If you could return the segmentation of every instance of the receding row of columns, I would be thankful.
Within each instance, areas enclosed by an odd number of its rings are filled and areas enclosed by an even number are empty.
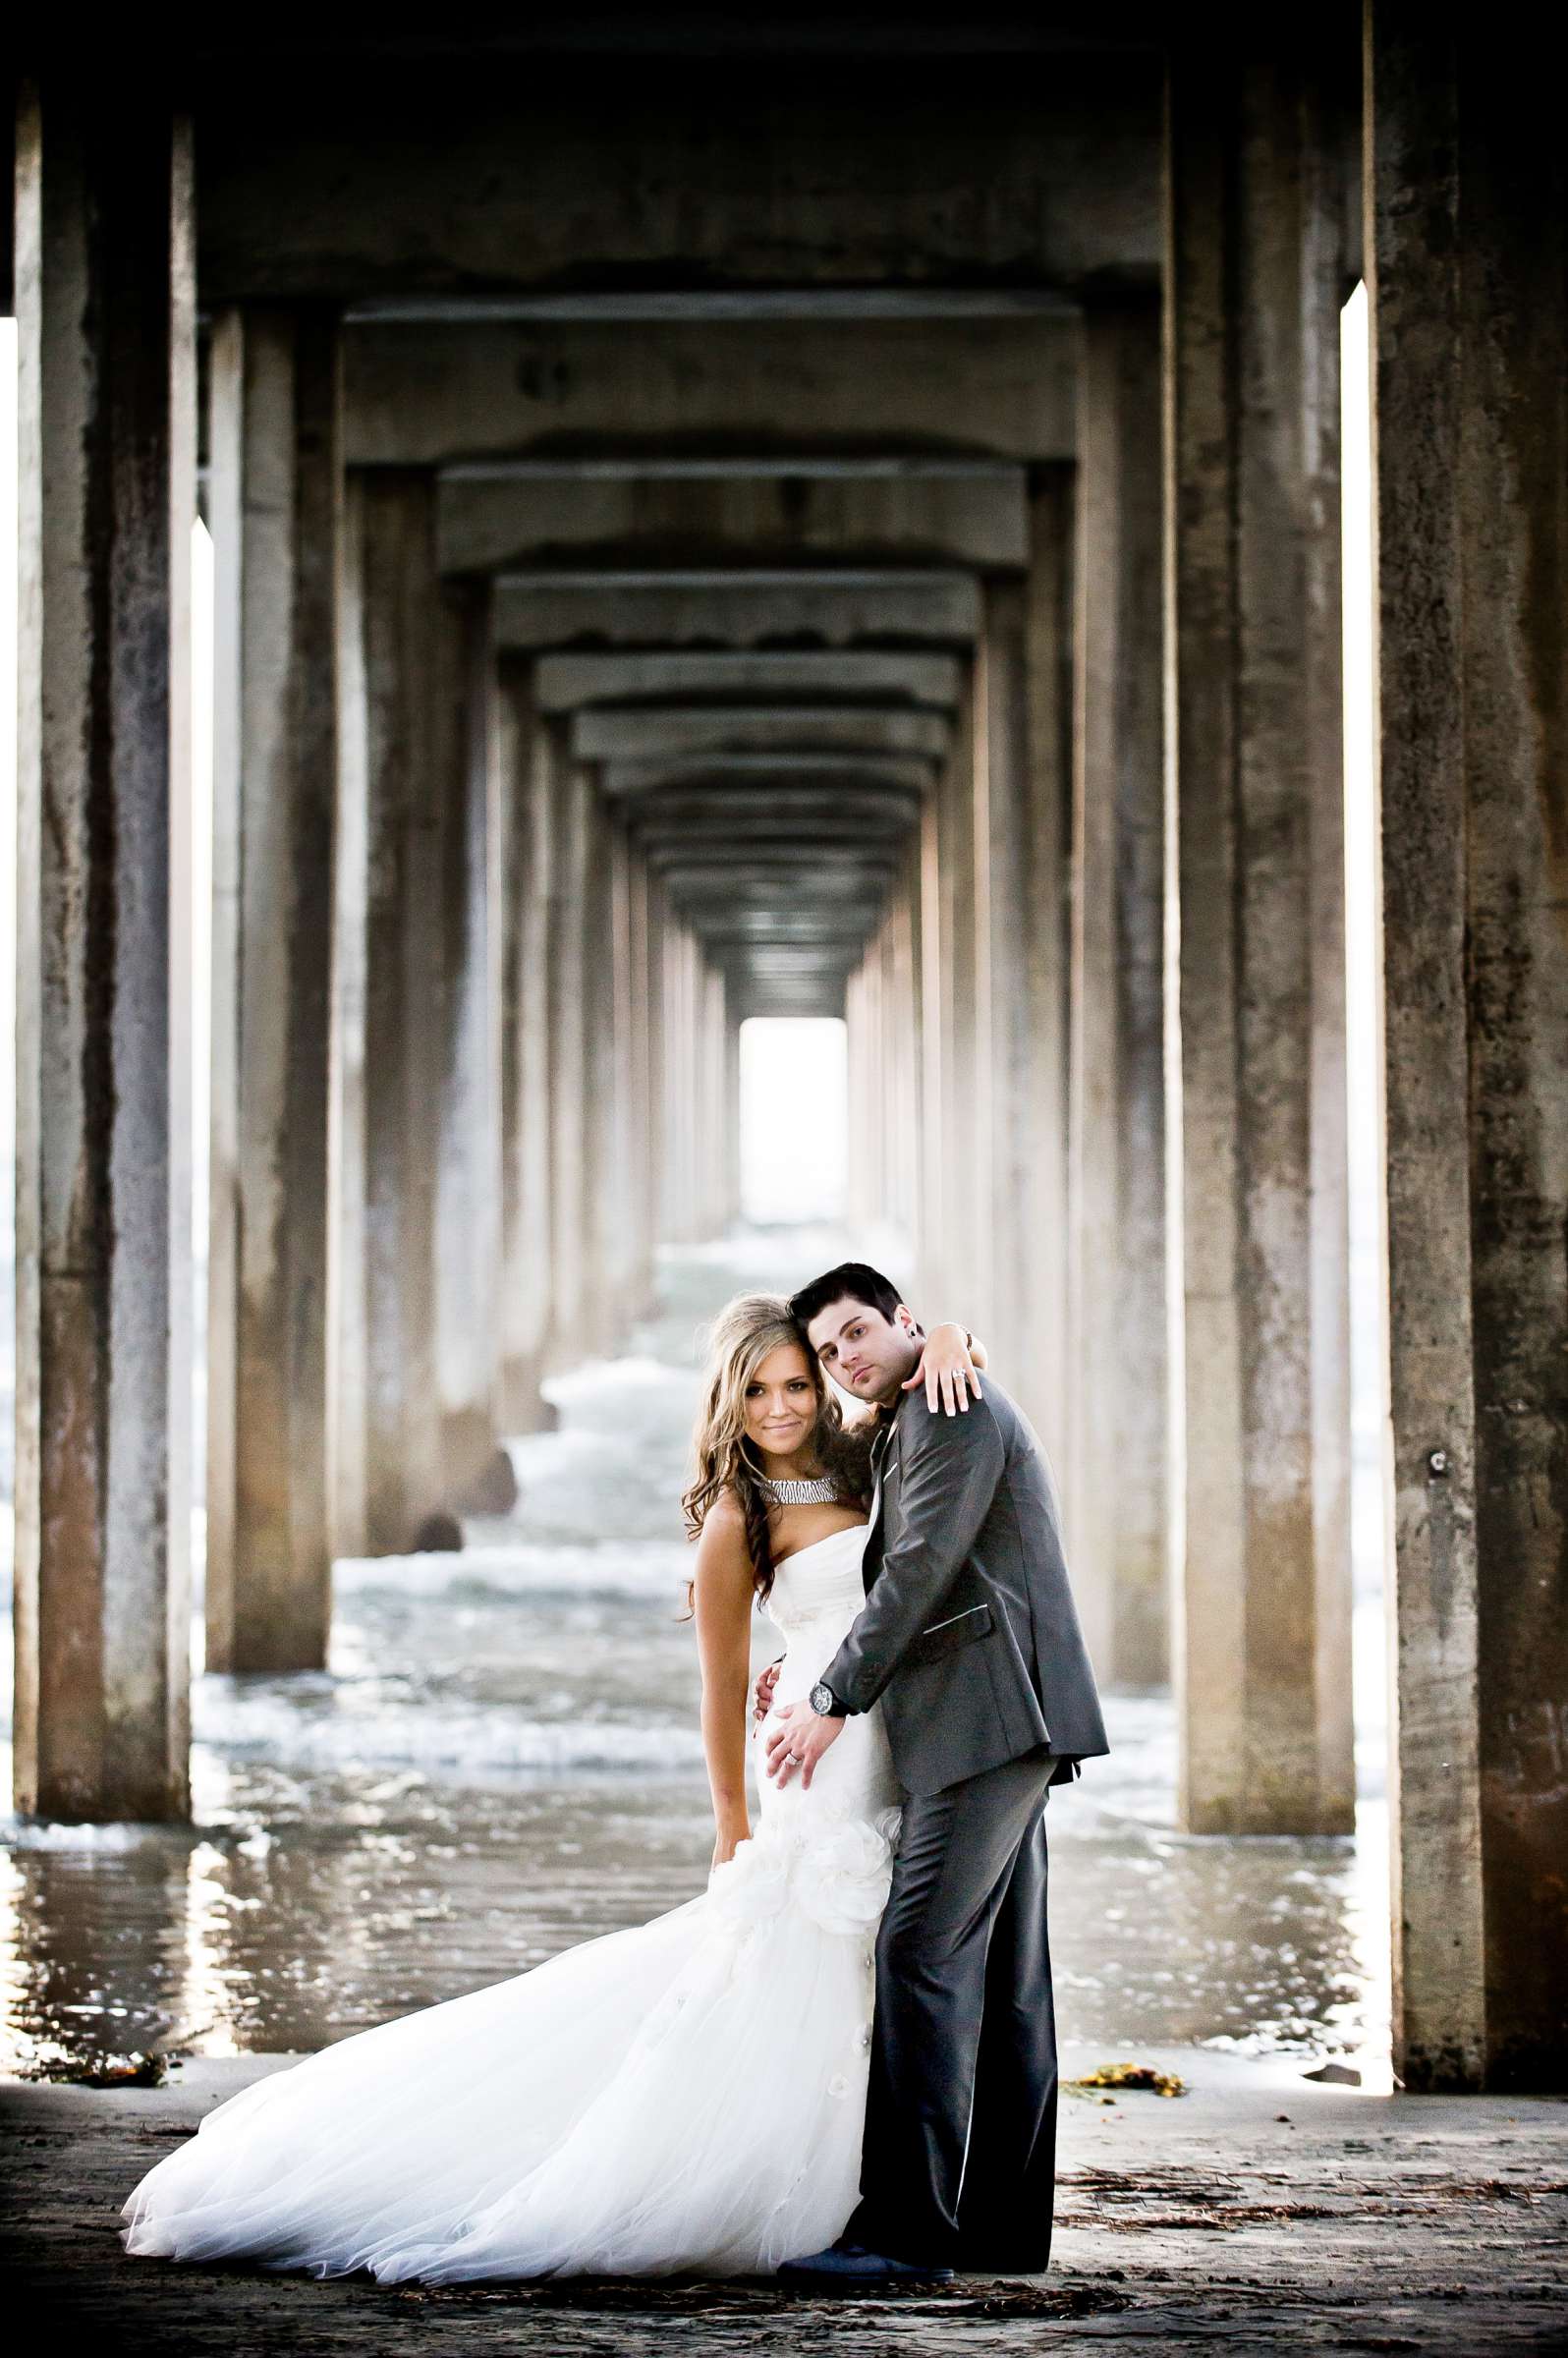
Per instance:
[[[991,1343],[1065,1473],[1095,1658],[1110,1677],[1160,1677],[1168,1649],[1179,1704],[1185,1823],[1197,1830],[1333,1831],[1353,1806],[1348,1617],[1343,894],[1338,690],[1338,311],[1353,275],[1336,167],[1336,97],[1303,70],[1233,51],[1176,57],[1168,95],[1166,277],[1159,322],[1125,301],[1085,315],[1077,466],[1032,474],[1026,548],[984,572],[950,722],[906,730],[918,821],[888,862],[888,897],[847,999],[857,1091],[875,1144],[857,1200],[912,1224],[923,1301],[964,1313]],[[660,1239],[700,1241],[733,1210],[738,1012],[645,842],[637,764],[537,698],[532,661],[501,653],[482,575],[443,577],[435,477],[423,468],[343,472],[337,327],[310,311],[249,310],[215,325],[209,510],[219,547],[210,1349],[209,1659],[241,1669],[321,1658],[333,1550],[413,1545],[442,1514],[505,1494],[497,1438],[538,1415],[550,1369],[606,1347],[644,1299]],[[1562,160],[1543,121],[1522,140],[1519,93],[1477,29],[1372,0],[1366,52],[1365,265],[1374,319],[1390,1431],[1395,1514],[1396,2050],[1412,2086],[1550,2085],[1564,2052]],[[17,284],[23,356],[19,943],[18,1803],[51,1815],[179,1815],[185,1808],[190,943],[185,568],[195,491],[189,133],[152,103],[23,103],[18,145]]]

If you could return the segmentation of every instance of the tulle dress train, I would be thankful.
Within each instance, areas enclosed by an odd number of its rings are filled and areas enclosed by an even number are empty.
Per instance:
[[[248,2258],[271,2268],[438,2282],[581,2274],[770,2274],[780,2260],[831,2242],[857,2203],[874,1979],[874,1937],[889,1885],[899,1799],[878,1712],[851,1718],[807,1790],[763,1780],[756,1830],[698,1896],[645,1924],[585,1943],[525,1974],[349,2038],[235,2096],[142,2179],[123,2209],[127,2251],[196,2263]],[[861,1607],[865,1528],[855,1526],[785,1559],[767,1607],[788,1641],[774,1708],[806,1695]]]

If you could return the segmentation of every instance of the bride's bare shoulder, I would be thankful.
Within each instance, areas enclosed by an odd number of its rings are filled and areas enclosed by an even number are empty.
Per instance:
[[[739,1496],[732,1487],[727,1486],[712,1498],[703,1519],[702,1537],[708,1544],[710,1551],[717,1549],[746,1551],[747,1542],[745,1512]]]
[[[707,1522],[709,1526],[728,1533],[745,1533],[745,1514],[739,1495],[733,1487],[727,1485],[716,1495],[708,1511]]]

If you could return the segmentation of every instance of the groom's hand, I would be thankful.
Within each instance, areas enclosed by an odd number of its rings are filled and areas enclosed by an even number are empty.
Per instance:
[[[766,1773],[781,1787],[787,1784],[799,1769],[803,1788],[810,1788],[816,1764],[844,1727],[844,1717],[818,1714],[805,1702],[796,1702],[779,1713],[767,1744]]]
[[[779,1677],[783,1656],[764,1667],[756,1681],[754,1718],[755,1723],[760,1723],[767,1716]]]

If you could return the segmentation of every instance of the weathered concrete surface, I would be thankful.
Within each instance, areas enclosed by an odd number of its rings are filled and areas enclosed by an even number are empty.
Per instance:
[[[743,780],[760,809],[770,809],[775,797],[813,785],[818,795],[837,799],[845,790],[880,791],[888,802],[921,797],[931,784],[932,764],[929,756],[857,750],[795,749],[783,744],[775,750],[722,751],[683,757],[612,759],[601,764],[599,780],[611,797],[651,795],[655,789],[727,788]]]
[[[666,452],[862,456],[867,453],[972,455],[1024,463],[1066,458],[1072,450],[1073,327],[1069,317],[923,320],[746,316],[744,296],[739,316],[718,322],[696,319],[370,324],[353,325],[348,357],[349,455],[352,464],[439,464],[500,454]]]
[[[1166,1016],[1172,1026],[1170,1144],[1180,1158],[1181,1348],[1170,1375],[1184,1428],[1186,1544],[1176,1565],[1175,1669],[1184,1697],[1183,1808],[1194,1831],[1347,1831],[1354,1804],[1348,1628],[1349,1529],[1322,1515],[1321,1453],[1349,1457],[1348,1380],[1342,1320],[1328,1337],[1314,1329],[1325,1254],[1345,1294],[1348,1236],[1314,1222],[1314,1190],[1327,1169],[1321,1124],[1344,1158],[1344,1097],[1325,1090],[1314,1033],[1343,1005],[1339,964],[1321,942],[1323,905],[1342,885],[1338,575],[1338,323],[1341,284],[1334,142],[1315,66],[1277,66],[1200,44],[1174,62],[1169,103],[1166,413],[1170,860],[1181,919]],[[1322,1393],[1337,1351],[1339,1416],[1327,1418]]]
[[[1481,25],[1376,5],[1369,12],[1367,230],[1375,410],[1388,1246],[1397,1624],[1396,2040],[1407,2076],[1422,2086],[1563,2086],[1568,2067],[1568,1816],[1562,1698],[1568,1693],[1568,1481],[1563,1383],[1568,1317],[1562,1239],[1568,1214],[1568,806],[1562,666],[1567,570],[1563,154],[1542,87],[1509,71]]]
[[[1046,1447],[1059,1467],[1065,1465],[1066,1161],[1068,1060],[1068,933],[1073,706],[1073,580],[1077,498],[1076,470],[1063,466],[1036,470],[1033,478],[1025,650],[1030,785],[1027,856],[1029,915],[1028,980],[1031,1013],[1022,1151],[1031,1166],[1036,1224],[1018,1278],[1023,1307],[1021,1364]]]
[[[1192,2049],[1139,2055],[1183,2075],[1191,2092],[1177,2101],[1134,2094],[1109,2106],[1092,2096],[1063,2102],[1053,2268],[1042,2278],[965,2278],[939,2291],[826,2301],[759,2284],[593,2279],[444,2289],[190,2268],[125,2258],[114,2231],[120,2205],[138,2179],[220,2100],[289,2057],[192,2061],[160,2091],[8,2086],[4,2092],[5,2256],[16,2297],[32,2296],[113,2357],[230,2351],[533,2351],[612,2358],[666,2349],[673,2333],[698,2357],[809,2349],[924,2358],[967,2350],[1052,2351],[1080,2358],[1100,2350],[1486,2352],[1562,2350],[1568,2338],[1568,2114],[1550,2101],[1397,2099],[1307,2084],[1289,2073]],[[1092,2069],[1101,2053],[1069,2050],[1068,2072]]]
[[[1099,308],[1086,318],[1077,590],[1068,1237],[1071,1377],[1065,1493],[1074,1576],[1092,1654],[1103,1677],[1137,1686],[1167,1678],[1167,1357],[1163,1069],[1163,835],[1159,326],[1157,306]]]
[[[676,469],[633,462],[472,462],[442,472],[438,502],[438,548],[442,571],[482,573],[560,561],[701,564],[784,562],[812,556],[864,564],[903,562],[1002,568],[1022,566],[1027,546],[1024,470],[1000,462],[915,464],[899,470],[866,462],[815,463],[800,456],[780,464],[691,461]]]
[[[205,1631],[207,1666],[228,1671],[322,1668],[327,1656],[333,1531],[328,1476],[329,1124],[342,497],[338,330],[331,316],[275,309],[225,312],[212,334],[210,511],[216,561],[213,818],[211,1220],[208,1263]]]
[[[361,1556],[366,1552],[366,1375],[368,1342],[365,1263],[367,1101],[366,1047],[368,954],[369,709],[365,676],[364,477],[345,480],[342,510],[342,560],[338,605],[338,758],[335,794],[329,1180],[328,1332],[329,1478],[334,1554]]]
[[[651,705],[581,710],[571,722],[574,751],[581,759],[611,762],[689,762],[731,754],[776,755],[782,766],[801,754],[865,754],[938,761],[948,750],[951,729],[941,714],[899,707],[752,704],[715,709],[699,705]]]
[[[548,1329],[548,1271],[550,1267],[548,955],[548,905],[552,806],[542,778],[546,750],[534,694],[534,668],[508,658],[498,666],[499,737],[497,759],[505,808],[505,862],[501,885],[500,1061],[501,1122],[501,1367],[498,1416],[505,1432],[533,1431],[547,1414],[538,1389]]]
[[[94,99],[66,73],[24,94],[18,125],[16,279],[19,364],[16,1703],[16,1800],[21,1811],[78,1820],[184,1817],[188,1806],[190,1394],[190,539],[195,518],[195,347],[191,136],[156,92],[136,86]]]
[[[443,939],[442,850],[465,678],[463,613],[442,597],[433,562],[433,501],[428,479],[417,474],[382,473],[363,490],[362,593],[366,725],[364,1136],[364,1265],[344,1280],[364,1287],[365,1334],[365,1475],[367,1543],[374,1551],[406,1549],[441,1497],[435,1247],[445,959]]]
[[[257,296],[568,291],[576,287],[822,288],[1070,286],[1088,277],[1150,276],[1157,264],[1158,51],[1063,49],[1053,26],[1003,35],[1011,67],[962,25],[938,37],[936,56],[912,54],[909,26],[872,25],[858,46],[834,25],[829,68],[794,28],[791,56],[773,28],[757,27],[762,54],[749,67],[737,59],[737,20],[705,62],[700,36],[651,20],[639,37],[623,16],[609,38],[596,27],[573,59],[559,24],[538,27],[552,61],[517,54],[514,23],[490,57],[423,42],[412,58],[322,49],[303,74],[291,41],[270,55],[252,28],[239,72],[227,39],[211,42],[196,88],[202,165],[201,272],[216,301]],[[430,122],[462,123],[463,138],[431,146]]]
[[[542,727],[546,756],[544,788],[550,799],[547,948],[549,1181],[551,1209],[547,1360],[552,1367],[573,1365],[586,1355],[585,1319],[589,1282],[586,1154],[589,1114],[588,1065],[590,1043],[586,994],[593,950],[588,939],[587,902],[589,885],[589,820],[596,790],[590,774],[571,757],[568,723],[554,718]]]
[[[696,701],[755,702],[784,700],[897,702],[951,711],[960,694],[960,667],[955,657],[933,653],[716,651],[704,653],[673,651],[543,656],[535,669],[535,692],[541,711],[569,710],[584,705]]]
[[[712,649],[868,646],[965,648],[980,630],[980,589],[972,577],[958,571],[917,568],[824,573],[755,568],[728,574],[683,571],[574,576],[562,572],[501,577],[496,587],[495,631],[498,646],[517,649],[620,646],[652,649],[703,646]]]
[[[462,602],[462,667],[443,687],[455,709],[442,743],[448,752],[441,875],[443,967],[435,1251],[441,1478],[448,1500],[504,1499],[511,1478],[509,1461],[497,1454],[503,1307],[495,1277],[501,1255],[502,1155],[501,1054],[501,955],[504,818],[498,698],[486,589],[476,586]]]

